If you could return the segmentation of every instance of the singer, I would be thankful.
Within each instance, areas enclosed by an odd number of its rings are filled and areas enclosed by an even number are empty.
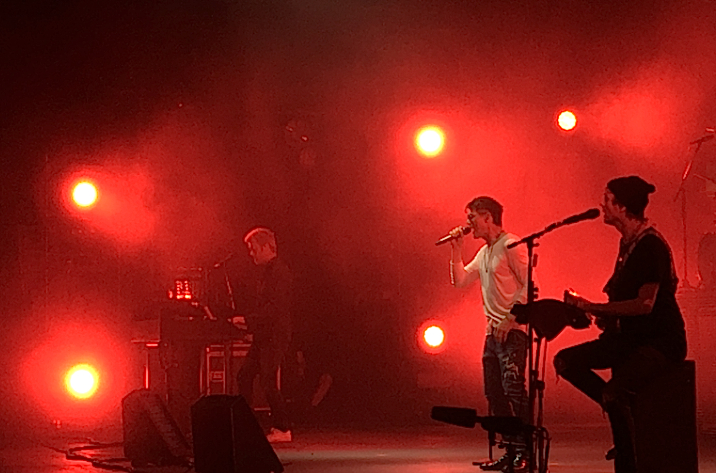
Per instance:
[[[607,185],[602,206],[605,224],[615,227],[621,235],[620,247],[614,272],[603,290],[608,295],[609,303],[594,303],[574,295],[568,302],[596,316],[598,326],[604,330],[598,339],[560,351],[554,360],[556,372],[601,406],[608,415],[614,440],[614,447],[606,457],[615,460],[615,473],[633,473],[637,471],[628,393],[636,392],[671,363],[682,361],[686,355],[686,338],[683,318],[675,297],[678,282],[670,249],[667,243],[643,215],[650,195],[656,188],[635,175],[611,180]],[[612,369],[612,377],[607,383],[593,370]]]
[[[466,205],[467,224],[475,239],[483,239],[486,243],[466,266],[463,262],[463,237],[466,232],[463,227],[457,227],[450,232],[451,253],[450,272],[452,285],[459,288],[468,286],[479,279],[481,287],[484,313],[487,319],[486,337],[483,352],[484,387],[491,416],[518,416],[528,424],[528,401],[525,385],[525,376],[528,336],[515,321],[515,317],[510,312],[514,304],[526,302],[528,257],[526,247],[522,245],[512,249],[507,248],[508,243],[520,240],[517,236],[504,231],[502,225],[503,207],[492,197],[480,196]],[[509,465],[509,458],[506,454],[498,460],[481,464],[481,469],[491,471],[507,471],[512,466],[515,472],[527,471],[530,462],[527,456],[526,439],[522,436],[506,439],[518,444],[514,465]]]

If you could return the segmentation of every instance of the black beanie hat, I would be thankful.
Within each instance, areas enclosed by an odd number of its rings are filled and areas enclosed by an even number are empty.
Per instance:
[[[637,176],[624,177],[616,178],[608,182],[607,189],[614,195],[617,202],[622,205],[633,215],[640,218],[644,218],[644,212],[649,200],[649,194],[655,192],[655,186],[645,181],[641,178]]]

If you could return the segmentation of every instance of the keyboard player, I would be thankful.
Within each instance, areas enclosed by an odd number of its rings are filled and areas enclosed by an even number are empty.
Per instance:
[[[292,333],[291,322],[293,277],[291,271],[278,254],[275,233],[269,229],[264,227],[257,227],[247,233],[244,239],[248,252],[254,263],[262,269],[256,287],[256,306],[252,312],[242,317],[234,317],[233,321],[238,324],[245,322],[253,336],[253,342],[238,376],[238,386],[241,394],[250,405],[253,399],[253,383],[257,375],[264,391],[271,411],[272,426],[268,436],[270,442],[290,442],[292,438],[291,426],[284,399],[279,389],[277,375],[279,368],[286,358],[290,346]]]

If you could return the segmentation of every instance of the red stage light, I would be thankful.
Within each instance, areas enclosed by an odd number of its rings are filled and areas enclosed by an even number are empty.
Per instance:
[[[75,307],[70,309],[54,301],[45,311],[37,313],[37,324],[32,326],[33,334],[27,333],[35,347],[25,355],[17,371],[19,385],[28,401],[28,415],[33,416],[33,421],[58,420],[65,426],[75,428],[90,428],[101,422],[116,421],[117,407],[128,390],[143,385],[141,373],[136,371],[132,351],[121,334],[126,312],[98,296],[87,295],[89,304],[79,310]]]
[[[74,186],[72,193],[72,197],[75,204],[81,207],[88,207],[92,205],[96,202],[98,195],[96,187],[91,182],[83,181]]]
[[[423,334],[423,338],[425,342],[428,346],[432,348],[436,348],[442,345],[445,339],[445,334],[442,328],[436,325],[432,325],[424,330]]]
[[[428,320],[421,324],[417,331],[416,336],[419,347],[424,351],[431,354],[437,354],[442,352],[446,347],[446,332],[444,328],[444,323],[433,319],[432,320]]]
[[[71,216],[80,220],[98,235],[108,236],[124,245],[142,243],[149,240],[154,234],[157,215],[150,207],[146,199],[153,193],[153,182],[144,171],[133,168],[126,169],[119,167],[108,166],[107,168],[88,168],[70,172],[58,183],[62,202]]]
[[[76,398],[82,399],[86,399],[94,395],[98,388],[99,377],[97,371],[91,366],[87,364],[81,364],[73,367],[65,374],[65,387],[70,394]]]
[[[569,131],[573,130],[576,127],[577,121],[576,115],[570,111],[563,111],[558,115],[557,124],[562,130]]]
[[[422,154],[427,157],[434,157],[441,153],[445,143],[445,139],[443,131],[439,128],[434,126],[429,126],[420,129],[416,134],[415,143],[416,149]]]

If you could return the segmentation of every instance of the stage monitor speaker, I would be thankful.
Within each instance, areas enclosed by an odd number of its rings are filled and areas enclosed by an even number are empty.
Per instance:
[[[195,466],[195,472],[200,473],[283,473],[283,466],[265,436],[250,407],[242,396],[218,395],[211,395],[200,398],[191,408]]]
[[[696,424],[696,377],[694,361],[686,360],[676,365],[663,373],[637,394],[633,410],[635,431],[637,466],[637,473],[667,473],[671,472],[688,473],[698,473],[697,431]]]
[[[130,393],[122,399],[122,416],[124,443],[124,454],[135,466],[158,465],[187,465],[191,452],[191,448],[165,406],[157,395],[145,389],[140,389]]]

